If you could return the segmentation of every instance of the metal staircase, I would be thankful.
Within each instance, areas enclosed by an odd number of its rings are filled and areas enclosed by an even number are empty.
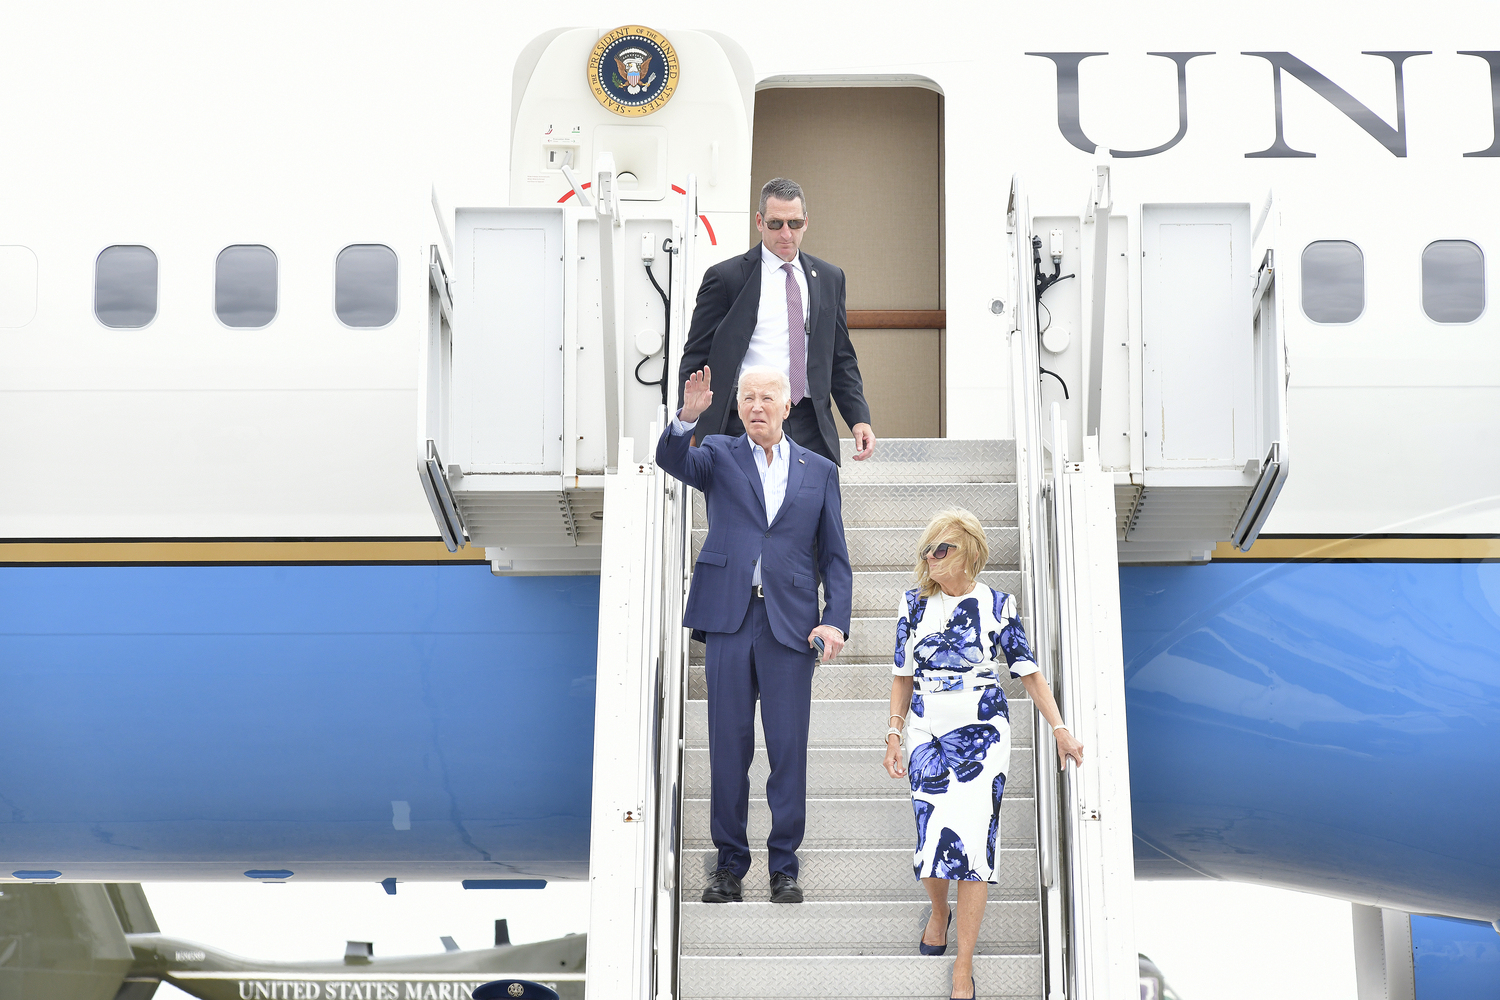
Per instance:
[[[806,837],[799,852],[806,903],[770,904],[763,852],[752,863],[742,904],[703,904],[697,900],[715,857],[709,835],[709,778],[702,648],[689,643],[680,622],[694,557],[706,533],[703,509],[649,459],[666,411],[642,439],[621,438],[618,473],[605,476],[590,868],[589,1000],[947,997],[952,957],[921,958],[916,947],[930,907],[910,868],[916,830],[906,782],[888,779],[881,765],[898,597],[910,584],[919,529],[943,506],[966,506],[985,523],[992,553],[983,581],[1018,597],[1036,658],[1072,731],[1087,747],[1087,766],[1058,773],[1051,730],[1035,726],[1035,711],[1020,684],[1008,681],[1013,752],[1002,815],[1000,883],[991,889],[975,965],[979,996],[1072,1000],[1124,1000],[1138,995],[1132,895],[1133,868],[1116,535],[1115,482],[1091,424],[1072,439],[1061,407],[1042,408],[1029,209],[1017,183],[1006,214],[1009,232],[1011,441],[884,440],[869,463],[844,462],[841,477],[846,535],[854,572],[852,636],[835,663],[818,667],[813,686]],[[768,833],[764,755],[753,765],[749,837],[752,852]]]
[[[686,679],[681,846],[679,996],[685,998],[946,996],[952,957],[918,957],[915,946],[931,910],[925,893],[910,871],[915,829],[906,781],[889,779],[881,765],[898,601],[911,582],[916,538],[933,513],[945,506],[967,506],[985,524],[992,555],[983,582],[1014,594],[1021,589],[1015,450],[1012,441],[882,440],[876,460],[859,464],[845,459],[841,472],[845,525],[854,573],[854,617],[849,641],[836,661],[816,669],[809,744],[807,836],[799,853],[806,903],[795,905],[770,904],[763,844],[770,824],[764,794],[766,759],[758,749],[751,777],[750,842],[754,854],[742,904],[703,904],[697,899],[716,858],[709,835],[709,778],[702,646],[694,643]],[[1043,981],[1032,706],[1018,682],[1008,681],[1013,750],[1001,826],[1002,882],[992,890],[974,967],[981,997],[1041,997]],[[695,497],[693,551],[706,533],[701,497]]]

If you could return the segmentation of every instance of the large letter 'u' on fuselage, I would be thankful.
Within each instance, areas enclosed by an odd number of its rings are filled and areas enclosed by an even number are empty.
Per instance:
[[[1108,54],[1100,52],[1027,52],[1026,55],[1044,57],[1054,61],[1057,73],[1057,115],[1059,129],[1070,144],[1090,154],[1094,153],[1096,146],[1082,131],[1080,122],[1079,65],[1085,58]],[[1150,156],[1171,149],[1185,137],[1188,127],[1186,69],[1188,61],[1197,56],[1215,54],[1211,52],[1151,52],[1147,55],[1169,58],[1176,64],[1179,120],[1177,133],[1170,141],[1152,148],[1137,150],[1109,150],[1112,157],[1123,158]]]

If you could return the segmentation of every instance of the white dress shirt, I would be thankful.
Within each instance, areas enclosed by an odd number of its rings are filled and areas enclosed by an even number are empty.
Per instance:
[[[737,386],[740,372],[749,366],[764,365],[790,375],[789,322],[786,289],[786,273],[782,268],[784,262],[761,243],[761,287],[757,320],[735,381]],[[792,262],[792,272],[801,292],[804,327],[804,359],[809,336],[810,298],[806,275],[803,269],[803,259],[799,253]]]
[[[772,458],[768,463],[765,449],[749,441],[754,461],[762,484],[765,503],[767,524],[768,528],[785,501],[788,481],[790,451],[789,440],[784,433],[772,450]],[[696,421],[687,424],[674,414],[671,431],[676,435],[689,434],[696,425]],[[760,562],[759,557],[755,564],[752,577],[752,585],[761,585]]]

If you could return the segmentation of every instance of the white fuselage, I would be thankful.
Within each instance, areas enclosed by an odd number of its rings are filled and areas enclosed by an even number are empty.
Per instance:
[[[606,26],[638,16],[669,35],[675,26],[723,33],[747,52],[758,86],[921,83],[944,94],[948,436],[1011,437],[1006,328],[989,303],[1007,297],[1005,197],[1012,173],[1026,177],[1034,216],[1079,214],[1094,164],[1059,125],[1059,58],[1027,53],[1103,53],[1077,65],[1078,135],[1115,150],[1170,149],[1112,161],[1116,204],[1276,201],[1295,469],[1265,531],[1272,533],[1493,533],[1500,529],[1500,465],[1489,458],[1500,417],[1500,322],[1488,306],[1472,323],[1436,323],[1423,312],[1422,251],[1435,240],[1470,240],[1489,255],[1500,240],[1496,157],[1464,155],[1491,148],[1499,94],[1483,57],[1490,6],[1471,2],[1426,9],[1412,19],[1339,4],[1278,3],[1208,21],[1200,4],[946,5],[923,9],[816,3],[787,18],[743,5],[670,4],[639,14],[592,2],[566,11],[453,2],[435,8],[262,6],[251,16],[225,8],[36,7],[10,24],[1,75],[6,143],[0,247],[25,247],[36,268],[28,289],[28,253],[0,253],[0,456],[9,472],[0,500],[0,537],[12,539],[432,537],[432,518],[412,467],[419,352],[427,327],[428,246],[439,242],[431,205],[507,204],[512,186],[512,67],[525,46],[557,20]],[[1350,240],[1364,253],[1364,311],[1353,323],[1315,324],[1301,312],[1298,259],[1307,243]],[[159,261],[158,313],[143,329],[108,329],[94,317],[94,261],[111,245],[150,246]],[[399,310],[386,327],[346,327],[334,312],[334,259],[349,244],[385,244],[399,259]],[[215,258],[226,246],[269,246],[279,262],[276,318],[261,329],[230,329],[214,315]],[[1316,156],[1249,157],[1278,141],[1273,59],[1245,52],[1290,53],[1364,108],[1359,121],[1281,67],[1279,109],[1284,147]],[[1177,60],[1158,52],[1209,52],[1186,61],[1186,130],[1178,143]],[[1133,263],[1139,258],[1139,217],[1124,213]],[[1404,107],[1398,110],[1393,61],[1401,64]],[[1402,60],[1361,53],[1425,51]],[[899,217],[900,204],[870,207]]]

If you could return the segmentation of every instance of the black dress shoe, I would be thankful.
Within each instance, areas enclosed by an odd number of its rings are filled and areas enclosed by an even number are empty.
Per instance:
[[[742,901],[742,879],[727,869],[722,868],[715,871],[710,877],[702,896],[702,901],[706,903],[722,903]]]
[[[771,902],[776,903],[802,903],[804,898],[803,892],[796,879],[788,874],[778,872],[770,875]]]

